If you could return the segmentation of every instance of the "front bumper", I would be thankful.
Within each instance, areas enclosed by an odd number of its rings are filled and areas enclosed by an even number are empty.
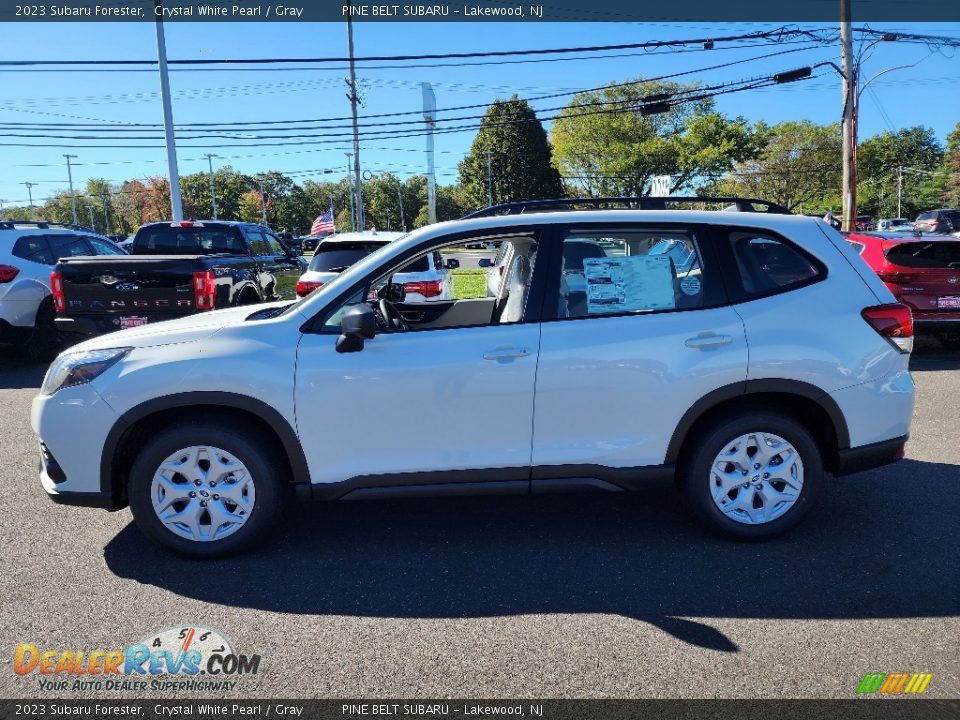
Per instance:
[[[116,510],[120,508],[110,487],[103,487],[101,483],[101,470],[102,452],[107,435],[118,419],[118,415],[100,396],[90,384],[61,389],[52,395],[38,395],[32,403],[31,424],[42,445],[39,472],[40,483],[52,500],[59,503]]]

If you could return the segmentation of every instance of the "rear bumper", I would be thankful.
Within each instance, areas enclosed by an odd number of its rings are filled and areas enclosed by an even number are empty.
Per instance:
[[[865,471],[886,465],[902,459],[904,452],[904,447],[908,437],[907,435],[862,446],[839,451],[838,458],[834,475],[839,476]]]
[[[941,314],[925,313],[914,313],[914,327],[918,330],[938,330],[949,329],[960,330],[960,313],[945,313]]]
[[[120,315],[108,315],[78,316],[56,316],[55,325],[60,332],[87,336],[94,336],[116,331],[122,329]],[[148,313],[140,314],[131,311],[130,316],[146,317],[149,325],[164,321],[177,319],[194,313],[170,314],[161,315]]]

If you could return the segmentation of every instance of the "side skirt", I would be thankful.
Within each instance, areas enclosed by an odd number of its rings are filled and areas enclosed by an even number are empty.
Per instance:
[[[566,465],[529,468],[506,468],[370,475],[358,476],[342,482],[326,484],[319,483],[308,486],[298,486],[297,498],[321,501],[420,497],[494,495],[500,494],[515,495],[583,492],[619,492],[636,490],[653,481],[671,480],[676,472],[673,465],[648,466],[631,468],[612,468],[596,465]]]

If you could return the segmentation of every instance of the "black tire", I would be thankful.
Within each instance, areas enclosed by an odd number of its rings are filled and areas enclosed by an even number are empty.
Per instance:
[[[51,359],[60,342],[60,336],[55,324],[56,313],[52,301],[48,299],[39,304],[34,326],[24,344],[24,350],[28,358],[35,361],[46,361]]]
[[[685,445],[679,469],[682,486],[695,514],[712,530],[728,537],[746,540],[765,540],[781,534],[796,525],[815,503],[823,483],[823,463],[820,450],[810,433],[802,424],[787,416],[771,411],[756,411],[740,413],[719,421],[706,428]],[[738,438],[752,432],[762,432],[777,435],[791,444],[796,450],[803,465],[804,478],[800,495],[788,510],[771,521],[757,524],[747,524],[731,518],[724,514],[714,501],[711,487],[712,463],[724,448]]]
[[[256,434],[241,428],[234,428],[213,422],[196,421],[169,427],[147,442],[133,462],[127,488],[130,507],[137,525],[151,539],[180,554],[198,557],[220,557],[240,552],[260,543],[276,523],[290,496],[290,486],[276,470],[286,466],[276,451],[263,442]],[[168,457],[179,450],[196,445],[213,446],[231,454],[245,465],[253,479],[256,497],[249,517],[238,530],[220,540],[196,541],[179,536],[165,526],[154,511],[151,496],[151,485],[155,471]]]

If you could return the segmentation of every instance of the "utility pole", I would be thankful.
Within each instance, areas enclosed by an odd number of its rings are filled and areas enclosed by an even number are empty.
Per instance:
[[[840,0],[840,30],[843,84],[842,147],[843,166],[842,183],[842,230],[855,232],[857,211],[856,186],[856,106],[857,86],[853,52],[851,17],[851,0]]]
[[[354,56],[354,50],[351,15],[351,9],[352,2],[348,0],[347,5],[347,27],[350,78],[348,83],[350,90],[349,97],[351,104],[353,135],[353,165],[356,217],[357,228],[361,231],[365,229],[360,162],[360,154],[358,120],[357,106],[358,102],[358,96]]]
[[[177,223],[183,220],[182,202],[179,183],[174,129],[173,125],[171,100],[162,16],[162,0],[154,0],[156,37],[157,41],[159,70],[166,150],[167,154],[170,189],[172,220]]]
[[[27,187],[29,200],[29,205],[31,220],[33,220],[35,214],[32,197],[32,187],[36,185],[36,183],[30,182],[25,182],[21,184],[23,184]]]
[[[406,227],[402,199],[402,183],[398,182],[398,186],[397,191],[399,207],[400,215],[400,221],[401,227],[403,232],[406,232]]]
[[[94,208],[90,205],[87,205],[86,207],[89,213],[90,229],[95,232]]]
[[[437,222],[436,211],[436,184],[434,164],[434,133],[436,121],[436,101],[434,92],[429,82],[421,83],[423,106],[423,115],[428,131],[426,135],[427,170],[428,192],[428,223],[432,224]]]
[[[488,207],[493,205],[492,165],[492,148],[488,147],[487,152],[487,174],[488,196]]]
[[[348,161],[348,168],[347,177],[350,202],[351,231],[356,231],[357,226],[356,225],[355,198],[353,182],[352,167],[352,153],[345,153]]]
[[[903,178],[903,167],[898,165],[897,172],[898,177],[897,196],[897,216],[898,218],[902,217],[902,200]]]
[[[208,152],[205,156],[208,160],[210,189],[212,206],[212,219],[217,221],[217,209],[215,195],[215,180],[212,165],[212,159],[219,156]]]
[[[78,225],[77,208],[76,198],[73,187],[72,178],[72,171],[70,162],[71,158],[77,158],[77,155],[68,154],[64,154],[66,161],[68,173],[68,179],[71,201],[72,219],[73,225]]]
[[[259,175],[256,179],[260,190],[261,202],[262,217],[262,221],[263,225],[267,225],[267,211],[265,199],[265,194],[263,182],[263,178]]]
[[[110,222],[108,206],[108,202],[109,198],[106,193],[101,193],[101,199],[103,204],[103,208],[105,220],[105,226],[106,234],[112,234],[112,227]]]

